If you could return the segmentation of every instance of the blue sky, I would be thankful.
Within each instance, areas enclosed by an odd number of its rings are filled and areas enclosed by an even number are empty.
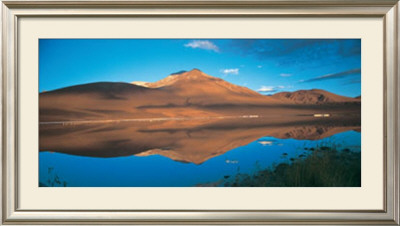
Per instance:
[[[153,82],[161,79],[175,72],[197,68],[212,76],[219,77],[229,82],[246,87],[267,95],[282,91],[291,91],[318,88],[342,95],[354,97],[361,94],[361,39],[355,39],[189,39],[39,39],[39,92],[80,84],[103,81],[121,82],[144,81]]]

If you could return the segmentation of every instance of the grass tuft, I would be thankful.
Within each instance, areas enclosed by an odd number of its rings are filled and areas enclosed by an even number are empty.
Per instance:
[[[298,158],[291,158],[289,162],[279,164],[275,167],[261,170],[252,175],[246,174],[239,174],[235,176],[235,180],[225,182],[223,186],[254,187],[361,187],[361,153],[357,152],[352,152],[348,149],[338,150],[336,146],[332,144],[332,147],[324,146],[313,148],[309,148],[310,154],[306,156],[302,156]]]

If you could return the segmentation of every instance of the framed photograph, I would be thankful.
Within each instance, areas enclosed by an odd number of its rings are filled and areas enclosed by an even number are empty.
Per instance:
[[[134,0],[120,1],[45,1],[11,0],[2,3],[2,224],[248,224],[368,225],[399,225],[399,88],[398,69],[399,21],[397,1],[387,0],[252,1],[138,1]]]

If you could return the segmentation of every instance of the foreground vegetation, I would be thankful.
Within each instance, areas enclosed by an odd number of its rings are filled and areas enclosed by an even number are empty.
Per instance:
[[[305,149],[311,152],[309,155],[300,157],[296,159],[291,159],[274,167],[259,171],[253,175],[243,174],[239,173],[231,180],[224,182],[224,186],[235,187],[323,187],[361,187],[361,152],[352,152],[348,149],[338,151],[335,147],[331,148],[326,146],[316,147],[317,148]]]
[[[48,178],[46,182],[43,182],[39,181],[39,187],[67,187],[67,182],[62,180],[54,171],[54,167],[48,167]]]

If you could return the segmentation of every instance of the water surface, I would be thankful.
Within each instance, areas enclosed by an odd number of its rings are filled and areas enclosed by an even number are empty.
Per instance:
[[[238,180],[238,175],[245,175],[251,178],[257,178],[257,174],[266,170],[274,172],[276,167],[282,164],[289,166],[305,160],[319,151],[351,153],[351,161],[355,161],[356,167],[351,169],[360,173],[362,168],[358,166],[361,154],[361,141],[360,126],[353,123],[334,123],[326,119],[315,121],[302,121],[294,123],[276,123],[261,119],[245,119],[239,120],[196,121],[136,122],[65,125],[40,125],[39,181],[40,186],[101,187],[177,187],[200,186],[261,186],[252,180],[239,185],[233,180]],[[338,182],[332,186],[350,186]],[[361,178],[351,178],[359,182]],[[301,186],[308,186],[307,182]]]

